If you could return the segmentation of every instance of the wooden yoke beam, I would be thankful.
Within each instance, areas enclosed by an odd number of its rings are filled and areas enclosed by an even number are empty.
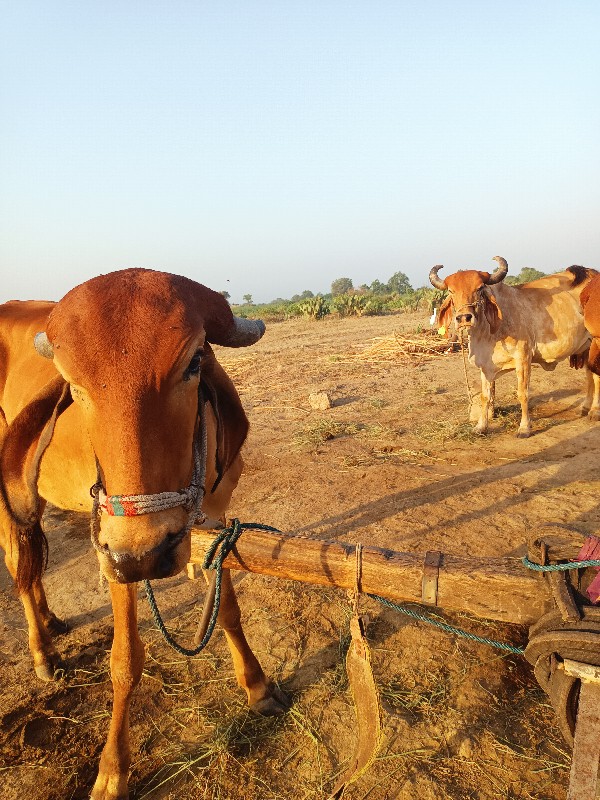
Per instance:
[[[441,554],[437,579],[437,607],[449,611],[462,611],[481,617],[511,623],[531,625],[552,608],[551,589],[542,576],[526,569],[518,558],[478,558]],[[354,587],[356,566],[355,545],[336,541],[296,537],[292,535],[255,530],[246,530],[224,562],[224,567],[315,584],[349,589]],[[379,595],[393,601],[423,603],[422,591],[425,554],[404,553],[375,547],[363,546],[361,591]],[[190,565],[201,565],[214,537],[212,532],[194,528],[192,532],[192,550]],[[431,577],[429,577],[427,596],[431,596]]]

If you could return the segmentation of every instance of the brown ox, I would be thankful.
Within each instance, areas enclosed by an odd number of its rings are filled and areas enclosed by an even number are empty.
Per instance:
[[[597,375],[600,375],[600,275],[597,275],[587,284],[581,294],[580,299],[584,315],[584,321],[586,328],[592,337],[587,364],[589,369]]]
[[[516,370],[517,391],[522,413],[517,437],[528,437],[531,432],[529,409],[529,384],[532,364],[538,364],[547,370],[553,370],[558,361],[571,357],[574,365],[582,360],[589,347],[590,337],[585,328],[579,297],[584,287],[596,272],[576,265],[564,271],[518,286],[507,285],[502,282],[508,271],[507,260],[496,256],[499,266],[494,273],[471,270],[457,272],[442,280],[437,276],[441,266],[433,266],[429,276],[433,287],[448,290],[449,294],[440,309],[440,324],[447,327],[453,318],[458,329],[469,333],[469,357],[471,362],[481,370],[481,406],[479,415],[473,419],[476,432],[484,434],[492,417],[496,377],[505,371]],[[600,379],[587,371],[587,394],[582,411],[592,420],[600,420]]]
[[[224,297],[186,278],[148,270],[132,269],[97,277],[73,289],[60,302],[10,302],[0,308],[0,424],[2,429],[0,535],[8,569],[16,580],[28,622],[30,647],[37,675],[49,680],[61,662],[50,635],[64,626],[49,609],[41,582],[47,544],[39,522],[46,501],[68,510],[90,510],[90,486],[100,480],[109,513],[116,495],[142,495],[150,500],[176,497],[173,506],[130,517],[101,513],[95,543],[102,572],[108,581],[114,616],[111,674],[114,692],[112,720],[91,797],[95,800],[126,799],[130,759],[128,723],[130,699],[142,673],[144,650],[137,628],[137,580],[172,576],[182,569],[190,556],[190,528],[200,509],[212,519],[221,519],[242,471],[240,452],[249,425],[234,386],[216,360],[208,342],[236,347],[255,343],[264,333],[264,323],[235,319]],[[242,631],[238,606],[229,575],[225,570],[219,621],[225,630],[239,684],[246,690],[249,704],[262,713],[281,713],[288,700],[265,676]],[[207,439],[206,494],[193,485],[199,474],[196,441],[203,406]]]

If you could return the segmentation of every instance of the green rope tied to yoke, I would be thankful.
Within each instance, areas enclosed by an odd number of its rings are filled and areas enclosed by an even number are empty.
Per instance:
[[[557,564],[542,565],[535,562],[530,561],[527,557],[523,557],[522,562],[529,569],[540,572],[544,572],[567,571],[573,569],[577,569],[591,567],[600,567],[600,559],[593,559]]]
[[[180,654],[189,657],[197,656],[207,645],[215,628],[220,606],[223,563],[227,556],[231,552],[244,530],[250,529],[280,532],[276,528],[255,523],[240,523],[239,519],[234,519],[230,527],[220,530],[206,553],[203,565],[203,569],[215,570],[216,574],[214,599],[212,611],[205,635],[195,648],[189,649],[178,644],[168,632],[160,614],[152,588],[148,580],[144,581],[145,590],[155,623],[169,645]]]
[[[417,612],[404,606],[397,605],[386,599],[374,594],[369,594],[368,596],[391,609],[406,615],[416,620],[425,622],[441,629],[448,633],[454,634],[462,638],[499,649],[513,654],[520,655],[524,654],[524,648],[516,647],[512,645],[485,637],[481,637],[449,624],[426,615]]]

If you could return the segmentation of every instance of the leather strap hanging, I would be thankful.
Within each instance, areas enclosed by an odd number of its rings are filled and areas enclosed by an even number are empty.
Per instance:
[[[359,614],[359,597],[361,589],[362,563],[362,545],[358,544],[356,548],[356,573],[353,597],[353,607],[354,613],[350,623],[351,640],[346,659],[346,668],[355,708],[358,733],[356,748],[346,770],[331,794],[329,800],[340,800],[347,785],[355,781],[373,763],[381,743],[381,728],[379,699],[372,671],[370,649],[364,632],[368,619]]]

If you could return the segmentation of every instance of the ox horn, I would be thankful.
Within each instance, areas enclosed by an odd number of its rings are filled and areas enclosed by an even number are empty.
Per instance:
[[[507,261],[503,258],[499,256],[495,256],[493,260],[497,261],[499,265],[492,275],[491,274],[489,278],[486,282],[487,285],[491,285],[496,284],[500,282],[504,279],[508,272],[508,266]]]
[[[37,353],[45,358],[52,360],[54,356],[54,352],[53,347],[48,338],[46,332],[38,332],[34,337],[34,346]]]
[[[447,288],[445,281],[439,278],[437,273],[444,265],[435,265],[430,271],[429,275],[429,279],[432,285],[437,289],[442,290],[446,290]]]
[[[226,340],[221,343],[228,347],[243,347],[255,344],[263,335],[266,329],[264,322],[261,320],[253,320],[233,316],[234,326],[230,331]]]

